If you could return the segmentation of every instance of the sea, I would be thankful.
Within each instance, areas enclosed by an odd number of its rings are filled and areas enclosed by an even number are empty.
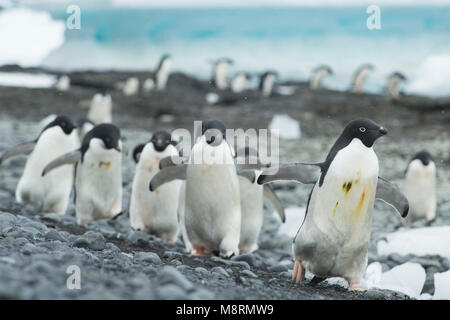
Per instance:
[[[226,56],[234,61],[230,74],[246,70],[256,76],[269,69],[278,71],[281,80],[308,80],[313,69],[320,65],[328,65],[334,73],[324,81],[325,86],[337,90],[349,89],[353,73],[361,64],[371,63],[375,68],[367,79],[366,90],[370,92],[383,92],[387,76],[393,72],[402,72],[407,78],[403,91],[432,96],[450,96],[450,6],[390,7],[380,7],[380,29],[368,29],[367,22],[372,13],[367,13],[367,7],[218,8],[140,8],[81,9],[80,29],[65,29],[63,42],[39,61],[38,65],[63,70],[107,69],[126,70],[154,70],[162,54],[171,54],[173,61],[172,70],[188,73],[206,80],[211,76],[212,60]],[[60,8],[47,11],[53,20],[65,23],[70,14]]]

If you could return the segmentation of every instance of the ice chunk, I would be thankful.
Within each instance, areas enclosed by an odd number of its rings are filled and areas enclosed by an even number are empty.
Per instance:
[[[420,295],[424,285],[426,277],[426,273],[424,269],[420,264],[416,263],[407,262],[407,263],[397,266],[386,272],[381,275],[380,283],[378,287],[381,289],[387,289],[401,292],[417,299]]]
[[[446,271],[448,272],[439,273],[435,273],[434,276],[434,282],[435,292],[433,298],[434,299],[443,299],[450,300],[450,270]]]
[[[379,287],[381,282],[382,271],[382,267],[380,263],[378,262],[372,262],[367,268],[364,277],[362,285],[365,288],[369,289],[375,287]]]
[[[382,256],[386,256],[393,253],[397,253],[403,255],[413,254],[418,256],[429,255],[439,255],[450,259],[450,226],[440,226],[436,227],[420,228],[408,230],[401,230],[387,235],[387,241],[379,241],[377,245],[378,254]]]
[[[42,11],[36,11],[24,8],[14,8],[0,11],[0,42],[1,46],[0,57],[0,65],[5,64],[18,64],[22,66],[32,66],[38,64],[55,49],[62,45],[64,41],[65,23],[62,21],[55,21],[48,12]]]
[[[278,130],[278,134],[280,138],[287,139],[298,139],[301,137],[300,124],[298,121],[285,114],[276,114],[270,123],[268,128],[271,130]]]

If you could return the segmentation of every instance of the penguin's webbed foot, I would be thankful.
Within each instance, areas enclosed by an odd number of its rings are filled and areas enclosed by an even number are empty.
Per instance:
[[[292,280],[295,280],[296,285],[297,284],[301,283],[301,281],[303,281],[305,277],[305,269],[302,264],[301,261],[297,260],[295,260],[293,272],[292,276]]]
[[[348,289],[350,291],[357,291],[361,292],[366,291],[365,289],[361,288],[359,283],[358,282],[354,282],[353,284],[351,281]]]
[[[227,259],[231,259],[235,254],[235,252],[234,252],[230,250],[230,251],[225,252],[224,254],[220,254],[222,258]]]

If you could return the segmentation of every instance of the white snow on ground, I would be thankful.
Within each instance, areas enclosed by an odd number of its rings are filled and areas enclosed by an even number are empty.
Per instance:
[[[448,272],[439,273],[435,273],[434,276],[434,282],[435,290],[433,298],[434,299],[442,300],[443,299],[450,300],[450,270],[446,271]]]
[[[284,234],[292,238],[295,236],[301,225],[303,221],[305,214],[305,208],[303,207],[290,207],[285,209],[285,213],[286,219],[285,223],[281,225],[278,231],[280,234]],[[277,215],[276,211],[273,215]]]
[[[0,65],[7,64],[18,64],[22,66],[31,66],[39,64],[50,52],[62,45],[64,41],[65,23],[62,21],[55,21],[48,12],[42,11],[36,11],[24,8],[14,8],[0,11]]]
[[[386,256],[393,253],[397,253],[403,255],[413,254],[418,256],[429,255],[439,255],[450,259],[450,226],[439,226],[437,227],[432,227],[412,229],[410,230],[403,229],[387,235],[387,241],[382,240],[377,243],[378,254],[382,256]]]
[[[381,263],[375,262],[368,266],[364,279],[365,285],[368,289],[373,288],[387,289],[401,292],[415,298],[419,298],[426,279],[426,273],[424,268],[420,264],[408,262],[401,265],[397,266],[386,272],[382,273]]]
[[[278,133],[279,137],[283,139],[298,139],[301,137],[300,124],[298,121],[285,114],[275,114],[269,125],[269,130],[279,130]]]
[[[53,86],[56,81],[56,77],[52,75],[44,74],[35,74],[15,72],[0,72],[0,86],[24,87],[33,88],[49,88]]]

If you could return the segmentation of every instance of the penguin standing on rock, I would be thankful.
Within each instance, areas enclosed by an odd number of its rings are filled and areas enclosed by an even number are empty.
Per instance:
[[[285,222],[285,213],[280,201],[271,188],[269,184],[259,185],[256,181],[261,170],[251,170],[239,175],[240,194],[241,204],[241,230],[239,247],[241,254],[251,252],[258,249],[258,240],[263,222],[263,212],[264,198],[269,200],[279,215],[283,223]],[[243,163],[259,163],[258,156],[256,150],[247,147],[242,150],[237,150],[236,157],[245,159]]]
[[[405,218],[409,208],[407,198],[392,184],[378,176],[379,170],[378,159],[372,147],[377,139],[387,134],[387,130],[368,119],[358,119],[349,122],[331,149],[325,161],[317,164],[295,164],[280,166],[277,172],[267,168],[258,179],[258,183],[264,183],[276,180],[294,180],[304,183],[314,184],[308,200],[305,218],[293,241],[293,252],[295,261],[293,273],[293,278],[298,283],[304,279],[306,268],[320,281],[329,277],[344,277],[349,283],[349,290],[361,290],[360,282],[367,265],[372,214],[375,198],[381,199],[394,207]]]
[[[389,95],[392,99],[396,99],[400,98],[400,93],[398,89],[398,84],[399,86],[400,82],[406,81],[406,77],[401,73],[399,72],[395,72],[390,75],[389,76],[387,80],[387,91]]]
[[[104,95],[100,93],[96,93],[93,97],[90,104],[89,109],[87,116],[88,120],[95,124],[108,123],[112,123],[112,102],[111,95],[107,94]]]
[[[78,143],[76,128],[70,119],[65,116],[57,116],[43,128],[38,138],[31,142],[22,144],[6,151],[0,158],[0,164],[9,158],[19,154],[31,153],[27,160],[23,174],[19,181],[16,191],[16,199],[19,203],[30,204],[38,210],[44,212],[50,212],[60,214],[64,214],[68,204],[73,181],[73,168],[67,167],[56,170],[47,176],[41,178],[41,173],[47,163],[53,159],[77,147]]]
[[[374,70],[374,66],[370,64],[365,64],[361,66],[355,71],[352,82],[352,90],[356,93],[360,94],[363,93],[363,87],[364,83],[370,72]]]
[[[228,88],[228,82],[227,75],[229,68],[233,63],[232,59],[226,58],[222,58],[213,62],[213,77],[212,81],[215,86],[220,90],[224,90]]]
[[[272,95],[274,84],[274,82],[278,74],[276,71],[266,71],[260,76],[259,89],[264,97],[268,97],[268,96]]]
[[[417,219],[425,218],[428,224],[435,220],[436,212],[436,166],[429,152],[424,150],[414,155],[407,167],[405,180],[404,191],[410,205],[410,213],[406,221],[407,226]]]
[[[251,75],[249,73],[245,72],[237,72],[239,73],[235,74],[231,80],[230,87],[232,92],[235,93],[239,93],[245,90],[247,86],[248,81],[251,79]]]
[[[85,135],[81,147],[76,150],[65,154],[47,164],[42,173],[43,178],[51,174],[53,170],[63,165],[70,164],[75,164],[75,186],[76,196],[75,201],[77,222],[86,228],[90,222],[97,219],[106,218],[115,218],[122,213],[122,179],[121,175],[122,145],[120,131],[115,125],[105,123],[96,126]]]
[[[164,131],[159,131],[154,133],[151,140],[147,143],[141,144],[136,147],[133,152],[133,157],[137,164],[135,176],[133,182],[130,204],[130,221],[131,227],[135,230],[140,230],[149,232],[170,242],[175,242],[178,234],[179,227],[177,215],[178,204],[181,181],[173,181],[155,190],[155,192],[149,193],[148,188],[149,182],[155,174],[159,172],[159,163],[162,158],[179,155],[175,146],[177,143],[172,140],[170,134]]]
[[[325,77],[331,75],[333,75],[333,72],[331,68],[323,65],[318,67],[313,70],[312,75],[310,81],[310,87],[313,91],[314,90],[322,89],[322,82]]]
[[[184,207],[184,215],[181,219],[183,223],[183,239],[187,249],[193,255],[209,255],[217,253],[226,258],[239,254],[239,244],[241,220],[241,214],[239,184],[236,167],[234,163],[233,152],[225,137],[226,128],[224,124],[217,120],[210,120],[202,123],[200,137],[197,138],[186,164],[167,167],[154,176],[150,184],[150,190],[154,192],[165,183],[176,179],[185,180]]]

